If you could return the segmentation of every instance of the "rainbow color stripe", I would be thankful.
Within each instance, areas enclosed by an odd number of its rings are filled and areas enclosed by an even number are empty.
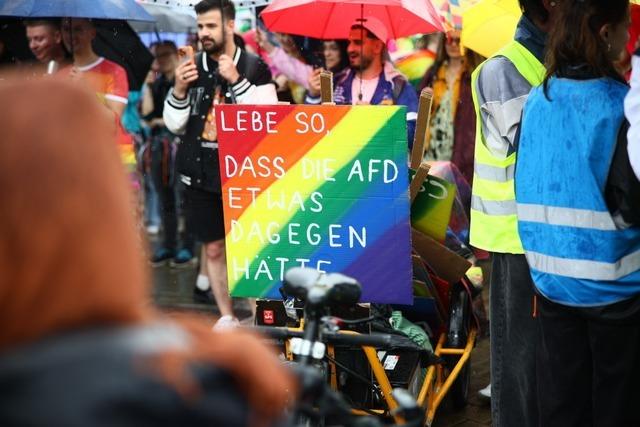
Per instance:
[[[433,4],[440,13],[445,25],[451,29],[460,30],[463,26],[463,13],[470,7],[477,3],[480,0],[432,0]]]
[[[412,226],[416,229],[440,242],[445,242],[447,228],[449,224],[456,192],[456,186],[448,181],[430,174],[427,179],[423,184],[418,194],[411,207],[411,216]],[[410,176],[412,179],[416,172],[410,169]]]
[[[279,291],[284,270],[301,264],[329,272],[341,272],[356,278],[363,284],[362,302],[397,303],[411,304],[412,300],[410,229],[405,108],[393,106],[307,106],[297,105],[257,106],[222,105],[216,109],[225,224],[229,287],[231,296],[281,298]],[[385,160],[388,166],[387,183],[383,172]],[[369,180],[370,164],[379,172],[372,172]],[[271,126],[266,126],[268,114]],[[255,123],[253,117],[263,117]]]
[[[435,62],[436,54],[428,50],[419,50],[402,58],[401,58],[396,61],[396,68],[407,77],[410,83],[417,89],[427,71]]]

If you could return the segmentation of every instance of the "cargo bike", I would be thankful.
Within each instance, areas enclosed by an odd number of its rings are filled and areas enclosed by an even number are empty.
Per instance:
[[[286,272],[281,290],[283,300],[257,300],[256,320],[258,331],[276,341],[286,363],[305,369],[300,377],[303,393],[297,403],[294,416],[300,425],[374,425],[352,423],[344,413],[366,420],[375,419],[390,424],[431,426],[436,413],[447,397],[456,409],[466,405],[470,376],[470,354],[475,344],[478,328],[471,304],[474,289],[464,276],[471,264],[449,251],[440,243],[412,228],[412,261],[415,299],[412,306],[381,307],[373,304],[358,304],[362,288],[356,280],[338,273],[324,274],[313,269],[295,268]],[[409,166],[414,170],[409,189],[411,203],[424,191],[424,184],[428,178],[429,166],[422,161],[428,140],[427,131],[433,94],[423,89],[420,98],[414,143]],[[421,342],[389,327],[389,310],[401,312],[404,319],[419,325],[429,338]],[[331,74],[325,72],[321,77],[322,103],[332,105]],[[324,388],[317,385],[318,377]]]
[[[402,425],[432,425],[435,413],[448,396],[454,408],[460,409],[466,404],[470,377],[470,355],[475,343],[478,329],[471,307],[472,287],[464,278],[448,287],[446,301],[438,301],[439,310],[445,310],[449,317],[442,327],[431,331],[436,344],[433,350],[419,345],[401,333],[375,332],[376,315],[371,305],[356,305],[360,295],[360,285],[356,280],[341,274],[322,274],[313,269],[295,268],[287,272],[282,290],[284,296],[289,298],[288,308],[283,301],[258,300],[256,317],[259,331],[277,342],[287,362],[314,367],[331,390],[339,393],[348,404],[352,415],[376,416],[384,422]],[[331,418],[331,409],[319,409],[318,394],[312,394],[301,400],[311,421],[306,425],[352,425],[341,419]],[[400,404],[399,389],[406,389],[416,403],[419,415],[410,422],[406,419],[406,404]],[[421,313],[413,313],[408,316],[417,320]],[[425,271],[416,272],[414,263],[414,274],[420,277]]]

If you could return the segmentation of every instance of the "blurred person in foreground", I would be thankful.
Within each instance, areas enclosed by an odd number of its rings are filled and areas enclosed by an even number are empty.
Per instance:
[[[11,100],[13,107],[0,116],[4,137],[0,149],[0,184],[3,189],[3,207],[0,212],[0,322],[0,425],[107,426],[272,426],[280,419],[289,391],[295,392],[295,387],[277,359],[259,340],[243,333],[213,332],[193,317],[164,317],[151,307],[149,275],[137,244],[133,219],[130,214],[126,178],[109,135],[114,123],[90,94],[62,81],[5,81],[0,83],[0,100]],[[25,163],[31,166],[29,174],[23,174]]]
[[[169,92],[164,108],[163,117],[166,126],[173,133],[182,136],[177,155],[177,165],[181,180],[185,185],[185,209],[187,221],[191,224],[195,239],[202,242],[206,256],[206,268],[214,298],[222,316],[216,324],[218,328],[238,326],[239,321],[235,315],[228,288],[225,247],[225,236],[217,134],[214,108],[216,104],[277,104],[276,88],[267,65],[256,56],[240,49],[234,42],[235,6],[230,0],[203,0],[195,5],[198,29],[198,37],[204,49],[192,59],[183,62],[176,68],[174,88]],[[209,290],[198,287],[205,282],[196,282],[193,296],[202,295]]]
[[[492,259],[490,290],[491,400],[493,425],[497,427],[538,427],[538,412],[535,357],[537,337],[537,329],[534,317],[534,287],[517,229],[517,212],[515,200],[514,177],[517,154],[516,136],[519,130],[523,106],[531,89],[541,84],[545,75],[544,57],[548,31],[552,28],[558,0],[518,0],[523,13],[519,21],[512,41],[477,68],[472,75],[472,90],[477,121],[471,206],[470,243],[473,247],[490,252]]]
[[[640,399],[640,252],[640,185],[629,164],[623,103],[629,87],[614,66],[628,40],[629,0],[564,0],[557,5],[556,24],[549,34],[546,76],[543,85],[532,90],[524,107],[519,143],[515,183],[519,233],[537,292],[537,321],[539,328],[537,354],[540,427],[607,426],[640,426],[640,413],[635,406]]]

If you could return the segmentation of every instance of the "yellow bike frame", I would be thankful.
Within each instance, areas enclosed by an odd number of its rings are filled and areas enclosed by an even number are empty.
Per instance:
[[[434,352],[436,356],[460,355],[460,357],[452,370],[447,374],[442,364],[434,365],[428,367],[425,378],[420,389],[417,400],[418,405],[425,410],[425,426],[431,426],[436,412],[440,404],[465,365],[468,361],[476,340],[477,330],[473,324],[468,335],[467,342],[464,348],[453,348],[445,347],[446,334],[441,334],[438,343]],[[360,415],[368,415],[372,412],[382,415],[392,415],[396,424],[405,422],[396,412],[398,405],[392,395],[392,387],[383,365],[378,358],[376,347],[362,346],[364,352],[373,374],[389,410],[379,409],[373,409],[368,412],[352,409],[353,413]],[[330,384],[333,390],[338,390],[336,367],[334,363],[329,362]],[[293,359],[288,340],[285,343],[286,356],[289,361]],[[333,346],[327,346],[327,352],[330,358],[335,359],[335,352]],[[349,331],[338,331],[342,334],[358,335],[357,332]],[[299,328],[289,328],[293,331],[303,331],[302,323]]]

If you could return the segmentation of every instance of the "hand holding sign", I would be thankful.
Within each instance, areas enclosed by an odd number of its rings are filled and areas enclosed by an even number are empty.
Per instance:
[[[308,90],[310,96],[317,97],[320,95],[321,88],[321,84],[320,75],[323,69],[317,68],[310,73],[308,81],[309,86]]]

